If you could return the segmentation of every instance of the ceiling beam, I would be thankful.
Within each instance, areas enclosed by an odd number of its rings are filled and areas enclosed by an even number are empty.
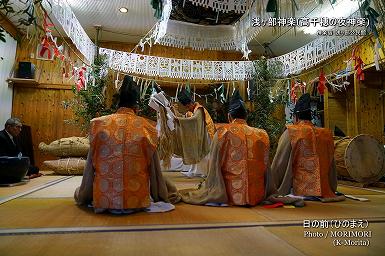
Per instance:
[[[20,30],[4,15],[1,12],[0,15],[0,26],[12,36],[13,38],[18,39],[22,34]]]

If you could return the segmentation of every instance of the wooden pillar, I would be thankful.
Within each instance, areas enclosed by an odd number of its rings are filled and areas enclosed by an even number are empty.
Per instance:
[[[0,14],[0,26],[4,28],[4,30],[10,34],[13,38],[17,39],[21,34],[17,27],[10,21],[9,21],[8,17],[7,17],[1,13]]]
[[[360,114],[361,110],[360,93],[360,81],[357,79],[356,72],[354,74],[354,109],[355,113],[354,114],[355,118],[355,122],[354,135],[358,135],[360,133],[361,129],[361,118]]]
[[[330,124],[329,109],[329,94],[327,86],[324,91],[324,114],[324,124],[323,124],[325,128],[330,128]]]
[[[239,81],[238,84],[239,91],[241,96],[244,101],[248,100],[247,99],[247,93],[246,91],[247,81]]]

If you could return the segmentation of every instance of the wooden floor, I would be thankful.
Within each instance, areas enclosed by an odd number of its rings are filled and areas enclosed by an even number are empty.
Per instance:
[[[0,255],[167,255],[351,255],[384,255],[385,247],[385,190],[373,188],[356,188],[345,186],[339,186],[338,190],[344,193],[370,199],[369,203],[348,199],[343,202],[325,204],[320,202],[308,202],[305,208],[286,208],[266,209],[260,206],[251,208],[194,206],[182,203],[177,204],[174,211],[163,213],[149,213],[143,212],[130,215],[119,216],[108,214],[94,214],[90,208],[78,208],[73,202],[73,192],[81,181],[81,177],[44,176],[17,187],[0,187]],[[345,224],[354,219],[358,222],[368,223],[368,227],[344,228],[304,228],[304,220],[318,220],[312,223],[320,223],[319,220],[336,220]],[[200,179],[188,179],[177,173],[164,173],[176,183],[178,188],[191,188],[199,185]],[[358,238],[354,237],[330,237],[356,234],[363,235],[364,231],[371,237]],[[303,237],[306,231],[308,235],[323,235],[323,237]],[[360,231],[355,233],[342,231]]]

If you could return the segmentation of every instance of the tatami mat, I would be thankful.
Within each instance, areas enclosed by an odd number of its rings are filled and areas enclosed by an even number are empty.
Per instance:
[[[59,180],[67,176],[42,176],[34,179],[31,179],[28,183],[21,185],[10,187],[0,187],[0,199],[2,199],[16,194],[25,192],[48,183],[52,182],[56,180]]]
[[[158,225],[181,224],[197,224],[218,223],[261,222],[272,221],[278,223],[282,221],[302,221],[306,219],[361,218],[359,219],[380,220],[385,221],[385,200],[384,196],[370,196],[371,202],[357,202],[348,200],[344,202],[325,204],[317,202],[307,202],[307,206],[303,208],[288,209],[284,208],[266,209],[260,206],[252,208],[234,207],[219,207],[197,206],[181,203],[177,204],[175,210],[167,213],[150,213],[142,212],[124,216],[116,216],[108,214],[94,214],[91,209],[79,208],[76,206],[72,198],[66,198],[36,199],[31,198],[17,199],[0,206],[0,228],[26,228],[88,226],[113,226],[136,225]]]
[[[73,197],[74,190],[80,185],[82,177],[44,176],[22,186],[7,188],[0,188],[0,196],[8,196],[38,188],[57,181],[54,185],[46,187],[0,205],[0,255],[89,255],[91,251],[93,255],[256,255],[383,255],[385,246],[382,239],[385,235],[385,193],[340,185],[338,190],[343,193],[369,198],[370,202],[361,202],[348,199],[346,201],[333,203],[307,202],[305,208],[283,208],[267,209],[260,206],[251,208],[237,207],[218,207],[198,206],[179,203],[174,211],[163,213],[151,213],[141,212],[129,215],[94,214],[92,209],[76,207]],[[304,219],[353,219],[369,220],[370,225],[367,229],[373,232],[369,247],[348,246],[334,247],[331,239],[311,238],[304,238],[302,224]],[[172,179],[179,189],[196,188],[203,179],[197,178],[188,178],[177,172],[164,172],[165,176]],[[51,227],[51,231],[43,231]]]
[[[385,193],[385,188],[383,187],[373,187],[371,186],[365,189],[376,191]]]
[[[295,247],[307,255],[318,256],[332,255],[367,256],[373,255],[373,256],[377,255],[381,256],[385,254],[385,245],[384,241],[385,229],[385,223],[370,223],[367,229],[350,229],[348,230],[327,228],[329,229],[313,229],[312,231],[317,231],[324,234],[328,231],[328,238],[304,238],[304,232],[309,230],[302,227],[293,226],[289,227],[267,227],[266,229],[277,236],[286,241],[291,245]],[[371,231],[371,238],[360,238],[350,237],[341,238],[331,237],[329,232],[338,230],[339,231]],[[344,244],[345,240],[355,241],[359,244],[365,244],[358,241],[363,240],[366,242],[370,241],[367,246],[345,246],[347,245],[334,246],[332,241],[336,239],[340,240],[341,244]]]
[[[363,202],[347,199],[341,202],[327,203],[308,201],[306,201],[306,206],[302,208],[289,209],[285,208],[266,209],[262,207],[251,208],[256,212],[264,216],[270,220],[274,221],[283,220],[285,221],[290,220],[317,219],[346,218],[346,217],[353,218],[380,218],[385,219],[385,195],[366,195],[365,198],[369,198],[370,202]]]
[[[339,218],[348,217],[373,218],[385,218],[385,194],[374,192],[369,193],[362,189],[340,186],[339,190],[370,199],[370,202],[361,202],[348,199],[346,201],[334,203],[306,202],[307,207],[294,209],[286,208],[266,209],[260,206],[252,208],[232,207],[213,207],[189,205],[182,203],[177,204],[175,211],[160,214],[138,213],[132,215],[116,217],[107,214],[101,215],[94,215],[91,209],[78,208],[74,203],[73,194],[76,187],[80,185],[82,176],[75,176],[51,186],[27,195],[22,198],[17,199],[0,206],[0,214],[7,217],[0,219],[0,227],[64,227],[76,225],[85,226],[114,226],[121,225],[180,224],[203,223],[226,223],[272,221],[300,221],[304,219],[315,218],[319,219],[332,217]],[[181,173],[166,172],[165,176],[171,178],[178,187],[184,186],[190,188],[196,187],[202,179],[197,178],[191,179],[184,177]],[[62,176],[44,176],[40,178],[40,183],[57,178]]]
[[[267,217],[257,214],[252,210],[248,208],[234,207],[219,207],[197,206],[182,203],[176,204],[176,209],[170,212],[162,213],[151,213],[141,212],[129,215],[121,216],[116,216],[109,214],[94,214],[92,209],[88,209],[80,208],[75,205],[73,198],[37,199],[28,198],[24,199],[16,199],[0,206],[0,228],[8,228],[55,227],[90,226],[111,226],[134,225],[154,225],[177,224],[208,223],[220,223],[251,222],[266,221]]]
[[[49,255],[91,255],[95,256],[116,255],[131,255],[144,256],[153,255],[166,256],[195,255],[226,256],[241,255],[245,256],[266,255],[284,256],[297,255],[304,255],[298,250],[262,227],[256,227],[254,228],[235,228],[230,229],[165,231],[110,233],[90,233],[54,235],[10,236],[1,237],[0,242],[0,254],[17,256],[28,255],[36,255],[40,256]]]
[[[82,180],[82,176],[73,176],[68,179],[54,185],[27,195],[26,194],[25,198],[56,198],[63,197],[72,198],[74,194],[75,189],[80,186]]]
[[[361,188],[343,185],[338,185],[338,189],[337,187],[338,192],[340,192],[344,194],[351,195],[385,195],[385,191],[382,191],[377,188]]]
[[[28,195],[25,197],[32,198],[38,198],[61,197],[72,197],[75,189],[80,185],[83,176],[74,176],[69,179],[59,183],[54,186],[49,187],[43,190],[38,191]],[[20,192],[26,191],[38,185],[44,184],[51,181],[64,177],[65,176],[44,176],[37,179],[31,180],[28,184],[14,187],[6,188],[0,188],[0,199],[2,196],[11,195]],[[164,172],[164,176],[165,176],[172,180],[179,190],[183,190],[181,189],[197,188],[199,184],[203,179],[199,178],[189,178],[178,172]],[[379,195],[384,194],[385,196],[385,191],[377,190],[354,187],[342,185],[338,185],[338,191],[344,194],[353,195]]]
[[[75,189],[81,185],[82,176],[74,176],[69,179],[59,183],[54,186],[51,186],[42,190],[40,190],[25,196],[27,198],[45,198],[68,197],[73,197]],[[174,172],[164,172],[164,176],[172,180],[178,189],[197,188],[199,183],[204,179],[200,178],[189,178],[180,173]],[[49,176],[52,177],[54,176]],[[59,177],[61,176],[56,176]]]

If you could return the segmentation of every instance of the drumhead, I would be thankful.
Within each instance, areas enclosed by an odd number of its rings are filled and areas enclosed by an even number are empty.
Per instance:
[[[345,151],[345,161],[347,169],[351,177],[355,180],[359,182],[366,183],[375,182],[379,180],[385,173],[384,158],[384,148],[374,137],[365,134],[361,134],[353,138],[350,142]]]

